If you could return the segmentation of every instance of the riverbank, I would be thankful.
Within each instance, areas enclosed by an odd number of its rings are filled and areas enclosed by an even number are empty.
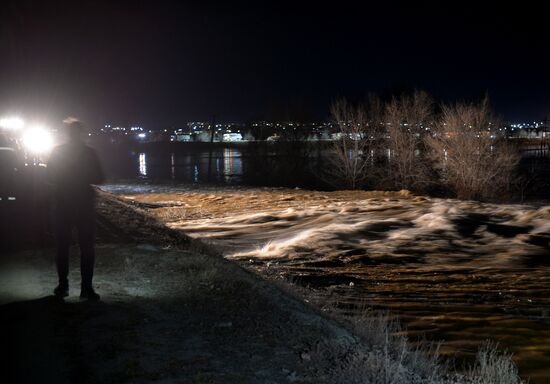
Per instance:
[[[450,373],[439,363],[434,350],[417,350],[408,344],[394,323],[383,317],[369,316],[347,328],[300,300],[291,292],[263,280],[220,256],[209,246],[185,236],[179,230],[168,229],[145,211],[102,192],[98,204],[98,239],[95,284],[103,299],[98,304],[78,301],[78,260],[73,248],[71,262],[71,295],[63,302],[55,300],[50,293],[55,284],[52,248],[16,250],[2,256],[0,272],[0,318],[3,346],[9,357],[2,361],[2,376],[5,382],[38,383],[176,382],[181,383],[385,383],[489,383],[487,372],[473,371],[485,377],[480,381]],[[503,375],[512,383],[518,382],[509,360],[497,358]]]
[[[392,311],[405,323],[409,337],[443,341],[441,353],[450,358],[458,357],[457,364],[472,361],[480,344],[486,339],[498,341],[502,348],[511,349],[522,373],[534,383],[545,383],[549,377],[550,348],[548,314],[550,309],[549,236],[547,227],[550,211],[543,205],[502,205],[415,196],[407,192],[376,192],[354,191],[324,192],[270,188],[198,188],[182,189],[165,186],[112,185],[107,188],[123,197],[127,203],[144,210],[174,230],[179,230],[210,245],[247,268],[268,279],[290,285],[318,307],[345,315],[355,315],[367,307]]]

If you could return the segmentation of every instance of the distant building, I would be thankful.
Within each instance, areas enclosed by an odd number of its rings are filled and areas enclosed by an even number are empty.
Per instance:
[[[277,135],[279,134],[275,134],[270,136],[265,139],[269,142],[273,142],[278,141],[281,139],[281,136]]]
[[[189,132],[182,129],[178,129],[174,131],[175,135],[175,141],[182,142],[188,142],[192,141],[192,134]]]
[[[527,139],[542,139],[544,136],[545,132],[541,129],[536,129],[532,128],[534,129],[523,129],[519,130],[517,136],[518,138]]]
[[[222,141],[227,142],[238,142],[243,141],[243,137],[241,133],[236,133],[233,132],[229,133],[224,133],[222,137]]]
[[[523,139],[542,139],[549,134],[547,134],[547,129],[544,122],[534,122],[530,123],[523,123],[511,124],[509,130],[513,137],[514,136]]]

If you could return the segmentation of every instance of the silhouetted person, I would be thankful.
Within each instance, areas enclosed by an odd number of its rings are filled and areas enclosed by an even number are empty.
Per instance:
[[[99,300],[99,296],[93,289],[92,283],[95,255],[94,247],[95,229],[95,220],[94,207],[95,193],[91,185],[101,183],[104,178],[97,156],[94,150],[84,144],[81,138],[83,127],[81,123],[75,120],[66,121],[64,125],[68,142],[55,148],[51,153],[47,168],[50,183],[54,185],[55,207],[55,222],[57,245],[56,263],[59,280],[59,285],[54,289],[54,294],[59,297],[68,296],[69,290],[68,274],[69,266],[69,253],[72,229],[76,226],[80,251],[81,269],[81,291],[80,295],[81,299]]]

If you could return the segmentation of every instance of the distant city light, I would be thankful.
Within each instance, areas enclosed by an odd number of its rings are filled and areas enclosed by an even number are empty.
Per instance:
[[[13,130],[17,130],[23,127],[24,126],[24,122],[21,118],[17,117],[6,117],[8,118],[4,118],[0,119],[0,127],[6,129]]]
[[[302,123],[294,121],[271,122],[267,121],[257,121],[249,123],[235,122],[218,122],[214,123],[195,121],[190,121],[183,128],[172,127],[168,129],[145,129],[137,124],[126,127],[109,123],[105,124],[98,132],[93,132],[90,136],[102,136],[106,134],[111,136],[111,142],[116,142],[115,137],[127,137],[139,142],[147,141],[152,142],[160,141],[175,142],[217,142],[277,140],[284,137],[286,133],[300,130],[303,135],[299,140],[310,141],[325,141],[338,140],[342,138],[333,122],[320,122]],[[544,121],[536,121],[503,125],[489,122],[487,127],[483,128],[480,132],[488,132],[488,136],[495,136],[494,132],[505,134],[511,138],[516,137],[520,139],[532,139],[549,136],[545,131],[549,129]],[[399,126],[403,127],[406,131],[419,138],[424,134],[437,135],[433,127],[422,124],[413,124],[406,122],[399,122]],[[380,121],[379,125],[384,129],[392,126],[392,122]],[[262,130],[257,130],[258,126],[269,130],[262,135]],[[341,126],[350,126],[350,122],[342,121]],[[350,139],[357,140],[362,139],[351,134]],[[388,139],[391,137],[386,133],[381,133],[384,138]],[[464,124],[464,128],[475,128],[471,125]],[[412,130],[413,126],[424,132]],[[374,136],[364,138],[374,140]],[[4,118],[1,122],[7,122]],[[442,122],[443,126],[448,125]],[[159,134],[164,132],[169,134]]]
[[[36,126],[31,128],[24,132],[23,137],[23,143],[26,149],[30,152],[34,154],[42,154],[48,152],[52,148],[53,144],[53,139],[51,133],[45,128],[40,126]]]

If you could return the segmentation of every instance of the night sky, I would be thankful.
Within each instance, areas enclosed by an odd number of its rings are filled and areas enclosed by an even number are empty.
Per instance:
[[[539,120],[550,113],[550,16],[540,4],[523,1],[508,6],[502,2],[489,6],[468,2],[363,2],[336,1],[321,3],[278,2],[273,4],[234,2],[224,4],[157,1],[13,1],[2,1],[0,8],[0,114],[19,114],[54,126],[66,115],[75,115],[94,127],[108,123],[141,125],[148,129],[181,126],[192,120],[247,121],[254,119],[286,119],[317,120],[327,118],[330,102],[341,95],[360,102],[370,91],[386,95],[418,88],[425,89],[444,101],[477,99],[488,93],[497,112],[510,121]]]

